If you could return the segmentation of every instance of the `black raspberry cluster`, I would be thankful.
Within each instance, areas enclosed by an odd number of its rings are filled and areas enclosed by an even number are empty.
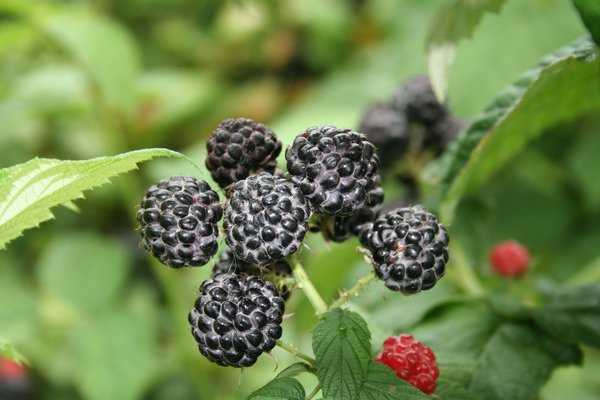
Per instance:
[[[360,123],[359,130],[365,134],[368,140],[377,146],[382,169],[389,169],[398,161],[402,160],[406,154],[421,155],[426,152],[429,157],[435,157],[441,154],[450,142],[463,129],[465,123],[456,117],[447,105],[438,102],[428,78],[424,75],[417,75],[399,86],[388,101],[371,104],[365,112]]]
[[[317,226],[327,240],[342,241],[355,234],[367,249],[377,275],[388,288],[407,294],[429,289],[443,276],[447,253],[448,237],[444,228],[431,213],[419,206],[399,209],[380,216],[384,195],[378,171],[379,161],[375,146],[361,133],[331,126],[312,127],[298,135],[286,151],[287,173],[276,169],[276,160],[283,147],[274,132],[265,125],[243,118],[223,120],[208,141],[205,165],[224,194],[224,203],[206,181],[192,177],[176,176],[162,180],[148,189],[137,213],[144,248],[165,265],[176,268],[206,265],[217,252],[220,237],[228,244],[214,264],[212,277],[200,284],[200,292],[188,319],[200,352],[211,361],[223,366],[244,367],[253,365],[261,354],[270,351],[282,334],[281,324],[290,287],[276,286],[277,278],[292,276],[292,269],[286,258],[299,251],[310,226]],[[223,234],[217,225],[223,219]]]

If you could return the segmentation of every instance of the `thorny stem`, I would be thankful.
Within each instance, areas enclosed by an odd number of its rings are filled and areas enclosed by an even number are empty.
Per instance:
[[[295,347],[281,340],[276,340],[276,345],[292,354],[297,357],[305,361],[313,368],[316,366],[316,360],[302,352]]]
[[[314,398],[316,395],[321,389],[321,385],[319,384],[317,384],[317,385],[313,391],[306,397],[306,400],[310,400]]]
[[[303,267],[297,255],[294,255],[289,258],[292,263],[293,274],[298,286],[304,293],[312,305],[318,315],[325,313],[328,309],[327,305],[310,280]]]
[[[376,275],[374,271],[371,271],[369,274],[359,279],[355,285],[347,291],[343,291],[340,295],[340,297],[329,306],[329,310],[344,305],[351,297],[356,295],[367,286],[370,282],[376,278]]]

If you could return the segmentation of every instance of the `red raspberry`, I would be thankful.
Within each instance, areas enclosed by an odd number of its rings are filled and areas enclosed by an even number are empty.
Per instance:
[[[530,255],[526,247],[513,240],[509,240],[495,245],[490,252],[489,257],[489,261],[494,271],[500,275],[508,277],[521,275],[528,269],[530,262]]]
[[[26,368],[22,365],[16,362],[6,358],[0,358],[0,379],[22,379],[26,378],[27,374]]]
[[[390,337],[384,341],[383,352],[375,357],[375,361],[379,362],[387,366],[396,371],[397,376],[411,384],[427,394],[432,394],[436,388],[436,380],[439,375],[439,371],[435,356],[431,349],[417,341],[410,334],[400,334],[402,335]]]

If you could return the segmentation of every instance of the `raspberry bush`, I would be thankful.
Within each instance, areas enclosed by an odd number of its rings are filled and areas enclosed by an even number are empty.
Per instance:
[[[563,2],[456,1],[439,3],[362,1],[321,3],[308,1],[154,2],[127,0],[8,2],[0,4],[3,25],[0,34],[0,287],[0,399],[138,399],[449,400],[545,400],[597,398],[600,361],[599,195],[597,185],[600,115],[597,11],[590,0]]]

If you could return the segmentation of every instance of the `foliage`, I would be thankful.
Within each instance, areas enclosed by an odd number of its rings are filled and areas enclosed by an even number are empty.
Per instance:
[[[11,0],[0,2],[0,169],[0,338],[1,356],[29,362],[37,398],[219,399],[418,399],[429,398],[372,360],[386,337],[408,331],[435,351],[440,369],[436,399],[596,399],[600,340],[599,195],[597,182],[600,116],[597,7],[594,1],[553,2],[457,1],[446,2],[344,1],[280,1],[46,0],[35,3]],[[283,323],[285,343],[272,353],[283,370],[275,376],[271,359],[264,357],[242,373],[208,364],[195,349],[186,319],[198,285],[210,274],[209,267],[174,273],[142,256],[135,230],[134,211],[147,185],[172,174],[207,176],[202,165],[204,140],[223,117],[246,116],[270,124],[286,145],[307,126],[327,123],[354,128],[367,103],[386,100],[398,82],[426,68],[421,54],[425,44],[429,72],[439,95],[447,92],[452,109],[471,123],[443,155],[415,174],[426,205],[439,210],[451,236],[448,274],[432,291],[409,297],[383,291],[381,283],[360,284],[360,296],[342,295],[370,270],[353,241],[342,244],[324,243],[318,234],[311,235],[300,257],[317,295],[324,297],[316,312],[300,290],[295,290],[285,308],[294,315]],[[535,265],[523,278],[508,281],[492,275],[485,255],[496,241],[514,238],[529,246]],[[400,201],[406,189],[392,173],[383,178],[388,204]],[[156,157],[136,173],[117,177]]]

